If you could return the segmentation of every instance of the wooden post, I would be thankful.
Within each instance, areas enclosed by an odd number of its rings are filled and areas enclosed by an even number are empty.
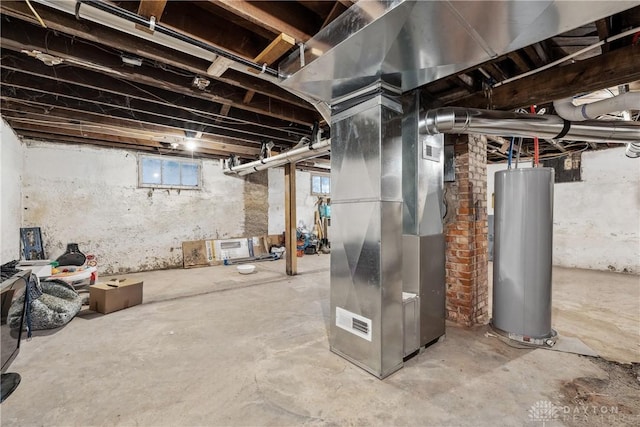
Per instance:
[[[296,170],[295,163],[289,163],[285,165],[285,223],[286,275],[297,275],[297,256],[296,215]]]

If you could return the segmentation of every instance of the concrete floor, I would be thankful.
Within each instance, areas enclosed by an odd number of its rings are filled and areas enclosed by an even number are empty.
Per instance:
[[[640,425],[640,385],[634,376],[640,373],[586,357],[552,351],[513,348],[484,334],[486,327],[467,329],[448,324],[446,340],[430,347],[406,363],[404,368],[381,382],[328,350],[328,255],[300,258],[300,276],[285,277],[283,261],[260,263],[256,274],[241,277],[232,266],[149,272],[129,275],[144,278],[145,303],[107,316],[85,311],[64,328],[40,333],[24,345],[11,370],[22,374],[22,385],[0,408],[2,425],[138,425],[142,426],[247,425],[424,425],[452,426],[505,425]],[[554,325],[560,333],[578,336],[602,354],[639,361],[640,306],[640,284],[636,276],[554,268]],[[533,410],[543,402],[564,408],[549,421]]]

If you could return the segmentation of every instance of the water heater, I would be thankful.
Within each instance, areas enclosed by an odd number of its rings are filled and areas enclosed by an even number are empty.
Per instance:
[[[492,326],[499,332],[513,340],[538,345],[552,345],[556,334],[551,325],[553,205],[554,170],[550,168],[521,168],[495,172],[495,225]]]

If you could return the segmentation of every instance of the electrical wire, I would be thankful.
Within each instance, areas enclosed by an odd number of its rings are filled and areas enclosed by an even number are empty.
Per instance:
[[[539,140],[537,136],[535,136],[534,139],[534,167],[537,167],[539,162]],[[535,105],[531,105],[530,109],[531,113],[531,114],[535,115],[536,114],[536,110]]]
[[[32,12],[36,19],[38,20],[42,27],[47,28],[46,24],[44,22],[40,16],[33,7],[30,1],[31,0],[25,0],[29,8]]]

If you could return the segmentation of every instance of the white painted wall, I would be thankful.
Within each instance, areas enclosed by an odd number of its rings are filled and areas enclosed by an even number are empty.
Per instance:
[[[63,253],[68,242],[76,242],[85,254],[96,254],[100,273],[110,273],[164,268],[182,265],[182,241],[242,236],[244,226],[244,179],[224,175],[217,161],[203,160],[203,190],[153,190],[137,187],[137,157],[134,152],[115,149],[106,149],[36,142],[28,142],[25,152],[26,169],[23,181],[24,210],[23,226],[41,226],[46,255],[54,259]]]
[[[553,261],[555,265],[601,270],[624,271],[640,274],[640,160],[627,158],[624,154],[624,147],[582,153],[582,181],[573,183],[557,183],[554,187],[554,236]],[[491,195],[494,191],[494,172],[506,169],[506,164],[488,164],[488,207],[489,215],[493,215],[493,207],[491,203]]]
[[[21,258],[20,253],[20,229],[22,221],[22,184],[24,164],[23,165],[24,146],[11,128],[4,120],[0,120],[0,190],[1,194],[0,225],[0,264]]]
[[[272,168],[268,170],[269,174],[269,194],[268,196],[269,204],[268,234],[281,234],[285,229],[284,202],[284,168]],[[305,225],[311,231],[314,225],[314,214],[317,209],[315,205],[318,196],[311,196],[311,173],[302,171],[296,171],[296,187],[297,219],[298,225],[302,221]]]

